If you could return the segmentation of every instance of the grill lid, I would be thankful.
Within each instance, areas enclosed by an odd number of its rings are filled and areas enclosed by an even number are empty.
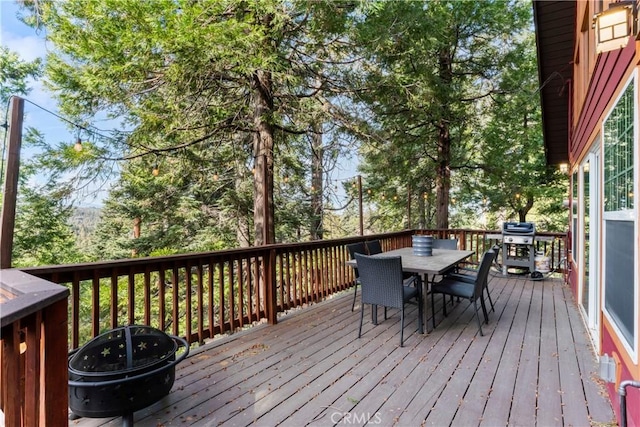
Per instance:
[[[505,222],[503,225],[503,234],[531,235],[535,234],[535,227],[533,223],[527,222]]]

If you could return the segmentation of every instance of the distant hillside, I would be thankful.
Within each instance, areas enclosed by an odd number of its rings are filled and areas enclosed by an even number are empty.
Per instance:
[[[91,207],[76,207],[70,219],[70,224],[75,235],[79,247],[86,247],[100,220],[101,208]]]

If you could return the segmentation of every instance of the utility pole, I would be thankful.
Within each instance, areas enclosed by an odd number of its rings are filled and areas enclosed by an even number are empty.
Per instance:
[[[20,158],[24,105],[24,99],[15,96],[11,98],[11,112],[10,116],[8,152],[7,158],[2,205],[2,210],[0,218],[0,269],[11,268],[15,221],[16,206],[18,185]]]
[[[358,175],[357,178],[358,188],[359,210],[359,227],[360,235],[362,236],[364,235],[363,216],[363,201],[362,184],[362,180],[361,175]]]

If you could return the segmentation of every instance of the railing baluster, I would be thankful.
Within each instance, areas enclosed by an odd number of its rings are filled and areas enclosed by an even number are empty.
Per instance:
[[[41,355],[40,348],[42,324],[42,312],[39,311],[29,316],[24,322],[26,333],[25,341],[26,347],[29,351],[25,351],[25,371],[24,386],[25,408],[29,408],[24,413],[24,426],[36,426],[39,424],[40,402],[40,397]]]
[[[237,294],[238,302],[238,314],[237,318],[238,322],[238,327],[241,328],[244,326],[244,315],[246,311],[246,307],[244,307],[244,290],[246,283],[245,284],[244,271],[245,261],[238,259],[236,267],[236,272],[238,284],[238,296]]]
[[[235,264],[235,260],[230,262],[228,268],[229,294],[228,302],[229,306],[229,316],[230,330],[231,332],[235,331],[236,321],[235,298],[234,268]]]
[[[130,325],[136,323],[135,314],[135,277],[134,273],[130,269],[128,276],[127,288],[128,294],[128,321]]]
[[[92,295],[91,294],[92,305],[91,332],[94,337],[100,333],[100,278],[96,269],[93,276],[91,285],[91,289]],[[72,323],[75,327],[76,323],[73,320]]]
[[[215,323],[214,284],[214,265],[210,258],[207,265],[208,267],[207,281],[208,295],[208,304],[209,308],[208,313],[208,324],[209,338],[213,338],[215,335]]]
[[[150,287],[151,289],[151,281],[150,277],[151,275],[150,268],[148,265],[145,269],[144,276],[144,323],[147,325],[151,325],[151,292]]]
[[[197,317],[198,343],[204,343],[204,311],[203,278],[203,269],[202,264],[198,264],[196,268],[197,276]]]
[[[219,298],[218,309],[218,313],[220,333],[224,333],[225,331],[226,318],[225,313],[225,297],[224,274],[224,262],[220,261],[217,265],[218,275],[218,292]]]
[[[20,385],[20,345],[19,322],[14,322],[9,326],[3,328],[2,343],[2,363],[1,370],[2,390],[0,390],[2,397],[0,400],[2,403],[6,425],[11,426],[19,426],[21,419],[21,396],[23,396],[23,391]]]
[[[179,334],[179,324],[180,320],[179,305],[179,287],[180,289],[179,271],[177,265],[174,263],[172,270],[172,334],[178,336]]]
[[[72,319],[73,327],[71,334],[72,347],[75,348],[79,347],[79,339],[80,333],[79,328],[80,294],[80,286],[78,276],[75,272],[72,284],[71,297],[71,315]]]
[[[113,270],[111,277],[111,302],[110,300],[111,327],[112,329],[118,327],[118,281],[117,270]]]
[[[164,265],[161,265],[158,276],[158,295],[159,301],[158,305],[159,329],[166,332],[166,297],[165,293],[166,287],[166,271]]]
[[[185,335],[189,341],[191,341],[192,331],[192,285],[191,263],[187,261],[185,269]],[[178,302],[179,305],[179,299]]]
[[[262,308],[262,302],[264,298],[260,295],[263,295],[262,289],[260,288],[260,284],[264,282],[260,279],[260,272],[265,270],[264,261],[263,263],[264,258],[256,257],[254,258],[253,269],[253,288],[254,296],[253,294],[255,309],[254,316],[251,320],[256,322],[260,320],[261,316]]]

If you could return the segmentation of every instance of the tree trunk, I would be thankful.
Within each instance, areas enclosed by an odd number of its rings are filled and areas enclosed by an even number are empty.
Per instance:
[[[519,222],[526,222],[526,216],[531,209],[532,209],[534,202],[533,198],[529,196],[527,196],[527,202],[525,206],[521,208],[516,212],[518,212]]]
[[[237,210],[235,215],[236,225],[236,237],[240,247],[247,247],[251,246],[249,213],[245,209],[245,204],[237,204]],[[235,190],[239,195],[242,191],[243,184],[246,182],[247,176],[246,166],[243,164],[238,164],[235,174]]]
[[[322,220],[323,214],[323,160],[324,152],[322,144],[322,140],[321,125],[314,125],[314,133],[312,137],[312,181],[311,204],[312,209],[311,228],[311,240],[321,240],[323,237],[323,224]]]
[[[437,122],[438,135],[437,148],[438,146],[437,159],[436,192],[436,227],[439,229],[448,229],[449,225],[448,219],[448,215],[450,184],[451,140],[450,131],[450,119],[452,115],[446,99],[441,99],[443,113],[438,124]],[[453,79],[452,70],[452,62],[450,53],[446,49],[442,49],[439,54],[439,76],[441,81],[444,86],[450,86]]]
[[[426,216],[427,218],[426,209],[427,204],[426,201],[426,192],[420,192],[417,197],[417,210],[418,214],[417,223],[417,228],[422,229],[426,228]]]
[[[450,185],[450,160],[451,141],[449,131],[449,124],[444,120],[441,124],[438,139],[437,175],[436,176],[436,228],[441,229],[449,229],[448,216],[449,199]]]
[[[261,245],[275,243],[275,234],[273,200],[273,160],[274,130],[269,120],[273,109],[272,74],[259,69],[254,75],[254,91],[253,95],[254,123],[255,131],[253,137],[255,176],[254,174],[254,209],[255,245]]]
[[[140,238],[141,234],[141,223],[142,221],[140,217],[135,217],[133,223],[133,236],[134,240],[136,240]],[[138,253],[137,249],[135,246],[131,251],[131,255],[132,257],[136,257]]]

